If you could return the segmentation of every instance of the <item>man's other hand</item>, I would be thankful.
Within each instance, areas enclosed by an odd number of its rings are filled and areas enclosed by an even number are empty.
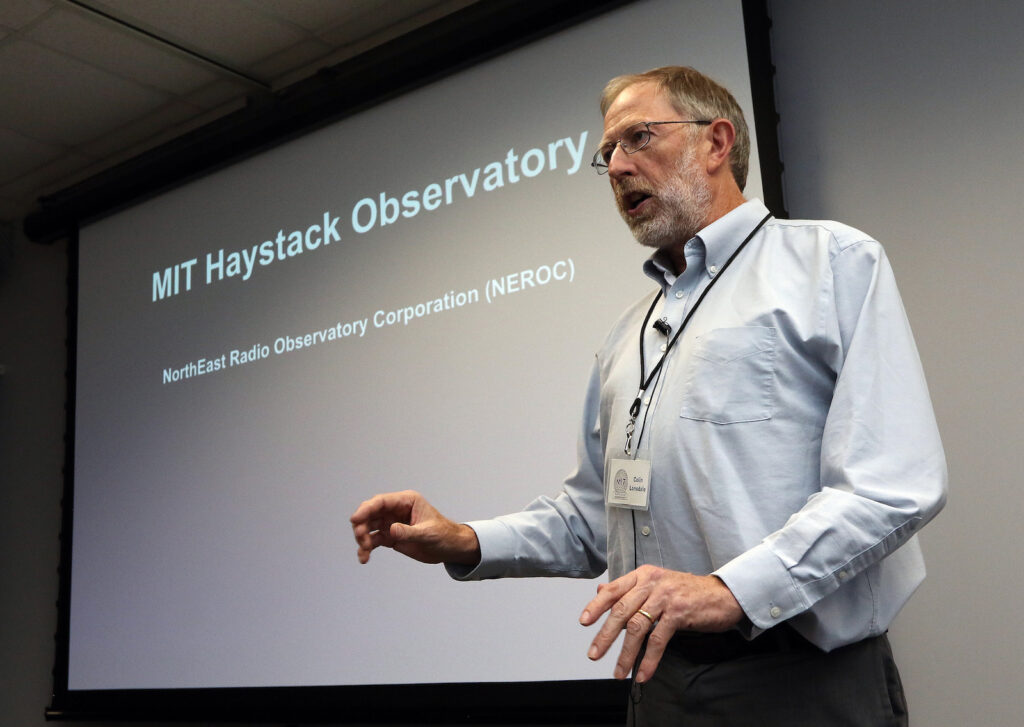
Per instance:
[[[388,547],[416,560],[426,563],[456,563],[466,565],[476,565],[480,559],[479,543],[475,531],[467,525],[457,523],[445,517],[417,492],[408,490],[403,492],[379,494],[362,503],[350,518],[358,547],[357,556],[361,563],[367,563],[374,548],[381,546]]]
[[[634,663],[645,638],[650,631],[646,652],[636,674],[636,680],[641,683],[648,681],[661,659],[668,642],[677,630],[708,632],[726,631],[740,622],[744,614],[739,604],[726,585],[715,576],[702,576],[646,565],[598,588],[598,595],[587,605],[580,618],[580,623],[586,626],[594,624],[605,611],[610,613],[592,643],[588,655],[593,660],[601,658],[609,649],[621,631],[625,629],[624,643],[613,672],[614,678],[625,679]]]

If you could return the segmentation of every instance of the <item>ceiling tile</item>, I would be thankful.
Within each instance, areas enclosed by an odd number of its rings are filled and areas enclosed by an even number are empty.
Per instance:
[[[8,129],[0,128],[0,181],[0,185],[7,183],[54,159],[65,151],[64,147],[44,143],[24,136]]]
[[[245,107],[245,99],[237,98],[216,108],[199,115],[191,117],[175,127],[166,129],[160,136],[159,143],[170,141],[189,132],[213,122],[227,115],[240,110]]]
[[[73,145],[90,140],[160,106],[167,99],[164,95],[29,42],[21,41],[0,46],[0,68],[16,70],[0,75],[0,98],[16,100],[10,103],[0,104],[0,126],[9,128],[31,138],[54,143]]]
[[[201,127],[241,107],[243,103],[228,104],[218,109],[196,116],[192,116],[182,123],[164,128],[152,136],[138,143],[119,150],[107,158],[88,167],[85,176],[90,176],[119,163],[136,157],[163,144],[174,140],[193,130]]]
[[[0,0],[0,220],[24,216],[40,194],[57,191],[243,107],[252,84],[172,49],[63,0]],[[278,88],[474,2],[470,0],[82,0],[88,4],[220,62],[264,80]]]
[[[325,31],[319,35],[334,49],[328,56],[318,59],[316,66],[298,69],[287,77],[281,78],[277,81],[283,85],[305,77],[316,71],[320,67],[327,67],[341,63],[390,41],[404,34],[472,4],[478,0],[449,0],[441,3],[434,3],[426,10],[398,22],[382,21],[375,24],[371,18],[363,17],[357,22],[348,27]]]
[[[53,0],[1,0],[0,5],[0,25],[13,29],[21,29],[54,6]]]
[[[410,0],[406,2],[389,2],[376,7],[364,9],[353,15],[342,25],[321,30],[316,34],[333,46],[337,47],[362,40],[372,35],[380,34],[386,37],[392,37],[439,18],[453,11],[472,4],[472,0],[452,0],[448,2],[437,2],[430,0]]]
[[[332,48],[319,39],[311,38],[300,42],[253,65],[251,69],[256,75],[267,78],[278,79],[295,70],[315,63],[329,54]]]
[[[161,107],[154,112],[133,120],[121,127],[97,139],[76,147],[76,151],[93,158],[103,160],[131,146],[143,143],[170,128],[177,127],[200,114],[202,110],[191,105],[175,101]]]
[[[354,16],[380,8],[390,0],[349,0],[345,3],[334,0],[305,0],[298,2],[291,0],[241,0],[254,10],[300,27],[310,33],[315,33],[347,22]],[[407,2],[399,4],[416,4]]]
[[[77,175],[93,161],[87,157],[73,153],[69,153],[41,166],[11,182],[0,186],[0,195],[8,197],[25,199],[30,202],[42,194],[52,192],[65,187],[80,179]]]
[[[197,50],[234,68],[243,68],[300,40],[303,34],[293,26],[253,12],[249,6],[236,0],[232,2],[210,2],[206,0],[110,0],[93,0],[93,4],[106,10],[112,10],[114,14],[191,49]]]
[[[180,98],[180,100],[205,110],[211,110],[221,106],[226,103],[241,99],[243,103],[249,88],[241,83],[227,80],[218,80]]]
[[[179,94],[193,90],[216,79],[216,75],[200,61],[189,58],[185,54],[93,15],[72,8],[51,13],[24,34],[26,38],[120,76],[169,92]]]

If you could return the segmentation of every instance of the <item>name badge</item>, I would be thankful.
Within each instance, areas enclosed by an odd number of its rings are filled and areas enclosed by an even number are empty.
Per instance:
[[[649,502],[651,463],[648,459],[624,459],[612,458],[607,460],[605,473],[606,505],[616,507],[645,511],[649,509]]]

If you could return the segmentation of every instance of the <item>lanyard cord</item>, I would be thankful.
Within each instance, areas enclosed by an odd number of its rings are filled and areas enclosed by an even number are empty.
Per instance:
[[[678,330],[670,341],[658,362],[645,379],[644,333],[655,308],[664,291],[659,291],[652,301],[641,328],[639,345],[640,349],[640,387],[637,397],[630,409],[630,421],[628,425],[625,452],[627,456],[631,454],[633,432],[636,418],[639,414],[644,393],[658,375],[668,355],[697,309],[713,285],[718,280],[740,252],[768,220],[772,215],[768,213],[754,228],[732,254],[718,273],[704,289],[693,306],[684,318]],[[636,511],[631,509],[634,545],[634,569],[639,567],[639,543],[637,538]],[[650,408],[648,406],[644,416],[637,439],[638,445],[642,438]]]
[[[736,249],[721,268],[718,273],[704,289],[687,314],[652,371],[645,377],[644,337],[648,323],[659,300],[663,294],[663,290],[657,293],[645,317],[640,333],[640,386],[637,397],[630,408],[631,423],[627,430],[627,454],[631,448],[632,430],[641,408],[643,395],[660,371],[667,357],[685,329],[688,323],[710,290],[753,237],[771,217],[770,211],[759,222]],[[646,421],[646,414],[636,441],[640,441]]]

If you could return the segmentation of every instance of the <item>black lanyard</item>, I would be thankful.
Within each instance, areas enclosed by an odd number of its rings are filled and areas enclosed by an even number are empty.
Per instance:
[[[657,293],[646,315],[640,331],[640,385],[637,397],[630,408],[630,420],[627,426],[627,434],[625,448],[626,454],[631,456],[632,437],[635,427],[635,422],[642,406],[643,395],[660,371],[667,357],[685,329],[688,323],[710,290],[753,237],[771,217],[770,211],[759,222],[736,249],[702,292],[683,320],[679,328],[669,342],[657,363],[649,374],[645,378],[644,338],[648,323],[659,300],[663,294],[663,290]],[[640,438],[643,433],[641,428]]]

